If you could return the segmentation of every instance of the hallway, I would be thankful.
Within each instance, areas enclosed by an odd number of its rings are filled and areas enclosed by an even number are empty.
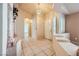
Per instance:
[[[65,31],[64,28],[64,22],[61,29],[60,28],[59,24],[61,20],[59,21],[60,18],[63,18],[64,21],[64,17],[63,15],[58,13],[53,9],[54,7],[52,3],[45,4],[41,3],[42,4],[37,3],[39,4],[14,4],[14,15],[15,17],[15,13],[16,13],[16,17],[14,19],[14,23],[13,27],[14,27],[13,35],[11,31],[10,35],[11,34],[14,36],[15,40],[13,44],[14,44],[15,50],[13,50],[17,53],[12,55],[23,56],[48,56],[63,55],[68,55],[60,46],[58,49],[58,43],[56,43],[58,41],[53,42],[54,38],[53,40],[53,33],[54,33],[58,32],[56,33],[62,32],[61,30]],[[56,52],[60,52],[60,49],[61,51],[62,49],[61,54],[60,54]],[[52,44],[54,43],[56,44],[55,45]],[[18,12],[15,12],[16,11],[18,10]],[[11,22],[10,22],[11,24],[13,23]],[[54,24],[57,23],[57,25]],[[18,13],[18,17],[17,15]],[[53,47],[54,45],[55,47]]]

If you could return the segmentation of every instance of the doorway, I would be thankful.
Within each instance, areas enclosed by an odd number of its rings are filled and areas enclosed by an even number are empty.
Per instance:
[[[24,39],[28,41],[30,38],[31,40],[32,34],[32,20],[31,20],[27,18],[24,20]]]

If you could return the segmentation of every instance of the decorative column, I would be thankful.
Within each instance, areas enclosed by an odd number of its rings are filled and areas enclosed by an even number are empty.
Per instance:
[[[35,16],[32,21],[32,39],[36,40],[37,38],[37,20]]]

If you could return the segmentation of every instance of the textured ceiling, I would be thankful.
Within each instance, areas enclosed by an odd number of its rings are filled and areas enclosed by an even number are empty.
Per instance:
[[[79,3],[55,3],[54,5],[54,9],[58,12],[65,14],[70,14],[74,13],[79,12]]]
[[[21,10],[26,12],[27,13],[31,14],[32,15],[36,14],[38,9],[42,10],[41,11],[41,15],[42,13],[43,15],[49,13],[52,9],[52,4],[42,4],[44,3],[40,4],[32,3],[26,3],[28,4],[20,3],[22,4],[18,4],[18,6]]]
[[[41,4],[37,3],[39,4],[35,3],[19,3],[18,6],[19,10],[20,9],[25,13],[29,13],[31,15],[35,15],[36,14],[38,9],[42,10],[41,11],[41,15],[45,15],[51,11],[52,10],[53,12],[53,8],[56,12],[59,12],[65,14],[70,14],[74,13],[79,12],[79,3],[54,3],[54,9],[53,7],[53,3],[49,4],[51,3],[39,3]]]

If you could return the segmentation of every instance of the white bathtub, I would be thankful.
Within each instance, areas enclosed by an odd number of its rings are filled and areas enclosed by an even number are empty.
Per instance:
[[[79,46],[76,45],[70,42],[70,34],[68,33],[64,33],[60,34],[56,34],[54,35],[59,44],[68,54],[72,56],[76,56],[77,51],[79,48]]]
[[[79,46],[75,45],[74,44],[70,42],[66,42],[58,41],[58,42],[63,49],[71,56],[76,56],[77,51],[79,48]]]

